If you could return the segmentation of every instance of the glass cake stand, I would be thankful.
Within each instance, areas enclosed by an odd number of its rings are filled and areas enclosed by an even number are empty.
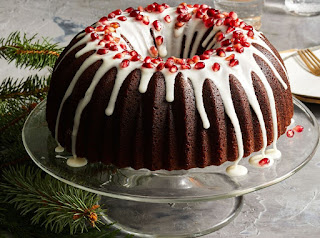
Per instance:
[[[289,129],[301,124],[305,129],[300,133],[296,133],[292,139],[283,134],[278,142],[278,148],[282,153],[282,158],[275,161],[273,166],[263,169],[250,166],[246,158],[239,162],[250,170],[247,175],[240,177],[229,177],[224,170],[232,163],[227,162],[220,166],[210,166],[205,168],[175,171],[150,171],[145,169],[135,170],[130,168],[120,169],[99,163],[89,163],[83,167],[77,168],[69,167],[66,163],[66,159],[72,155],[65,153],[56,153],[55,149],[57,145],[48,128],[45,118],[46,101],[41,102],[31,113],[25,123],[22,134],[24,146],[31,157],[38,166],[47,173],[60,180],[75,187],[99,194],[101,197],[100,204],[107,208],[107,215],[103,218],[109,223],[116,222],[115,226],[128,233],[142,237],[194,237],[210,233],[226,225],[240,212],[243,202],[243,195],[275,184],[289,177],[302,168],[313,157],[319,143],[319,128],[316,120],[312,113],[298,100],[294,98],[294,116]]]

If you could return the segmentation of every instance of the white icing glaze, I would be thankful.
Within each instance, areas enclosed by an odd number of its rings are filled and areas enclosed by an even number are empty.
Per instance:
[[[243,176],[247,174],[248,172],[247,168],[244,166],[236,164],[230,166],[228,166],[226,170],[226,173],[230,176],[234,177]]]
[[[55,149],[56,154],[57,153],[60,153],[64,151],[64,148],[59,144]]]
[[[282,152],[278,150],[273,148],[274,149],[270,149],[266,150],[265,154],[266,154],[268,158],[276,159],[280,159],[282,155],[281,153]]]
[[[67,159],[67,165],[71,167],[82,167],[86,165],[88,163],[86,158],[75,157],[71,157]]]
[[[258,119],[262,134],[263,142],[262,155],[264,155],[267,144],[267,135],[262,113],[252,83],[251,73],[255,72],[259,77],[265,88],[270,102],[274,135],[274,150],[276,155],[276,142],[278,135],[275,101],[271,87],[262,71],[256,62],[253,56],[255,54],[262,58],[268,64],[283,87],[288,87],[273,65],[264,54],[254,47],[245,47],[244,53],[227,52],[227,56],[233,54],[240,63],[235,67],[229,67],[229,62],[225,58],[214,55],[206,60],[201,60],[206,66],[200,70],[193,68],[189,70],[180,70],[172,74],[167,68],[162,70],[165,79],[166,91],[166,100],[170,102],[174,101],[174,89],[175,79],[178,73],[182,73],[185,80],[190,79],[195,95],[196,107],[202,120],[204,129],[208,129],[210,125],[203,101],[202,90],[205,79],[212,80],[219,90],[226,112],[234,128],[237,142],[239,155],[233,166],[229,166],[227,170],[228,174],[235,176],[246,174],[246,169],[238,164],[244,153],[244,149],[240,124],[234,106],[231,95],[229,81],[229,75],[234,75],[246,92],[248,100]],[[195,18],[194,14],[191,20],[179,28],[174,27],[178,16],[175,8],[168,8],[161,13],[143,12],[143,16],[148,16],[150,24],[146,25],[137,21],[126,12],[121,14],[127,17],[127,21],[123,22],[115,18],[109,21],[121,24],[112,35],[121,38],[120,42],[129,46],[122,38],[123,35],[136,51],[144,57],[148,55],[150,47],[154,45],[154,40],[150,33],[150,28],[155,38],[161,35],[163,39],[163,44],[157,47],[161,57],[170,56],[179,56],[184,36],[185,36],[185,46],[182,57],[187,58],[191,48],[191,57],[195,54],[197,49],[207,30],[201,19]],[[71,94],[79,78],[87,68],[98,60],[103,60],[102,64],[95,74],[89,87],[76,109],[72,134],[72,153],[76,159],[76,141],[82,113],[84,109],[90,101],[95,88],[105,73],[113,67],[117,67],[117,76],[106,111],[106,115],[111,116],[113,113],[118,94],[123,82],[131,71],[137,68],[141,70],[141,78],[139,88],[139,93],[145,93],[155,69],[142,67],[142,61],[131,62],[127,68],[121,68],[119,65],[122,60],[112,59],[119,51],[110,51],[104,55],[93,54],[84,61],[72,80],[62,100],[57,116],[55,132],[55,137],[58,142],[58,131],[62,109],[65,102]],[[80,40],[73,46],[69,50],[60,61],[78,46],[85,44],[84,48],[78,51],[75,56],[77,58],[90,51],[100,49],[99,39],[92,41],[89,34],[82,33],[78,36]],[[213,36],[219,31],[226,32],[227,26],[215,26],[202,43],[203,48],[208,45],[207,49],[221,47],[220,42],[216,42],[215,38],[210,42]],[[248,38],[250,44],[257,43],[269,51],[279,63],[286,73],[283,65],[270,48],[261,38],[260,33],[254,30],[254,39]],[[163,25],[160,31],[155,30],[152,24],[156,19]],[[221,67],[218,72],[214,72],[211,68],[216,61]],[[171,15],[171,22],[167,23],[163,18],[167,15]],[[227,39],[232,37],[232,32],[224,34]],[[191,43],[195,32],[197,32],[193,45]],[[188,12],[192,13],[193,9],[189,7]],[[104,31],[99,33],[102,39]],[[93,26],[100,26],[99,22]],[[240,28],[235,29],[245,31]],[[129,55],[124,57],[129,59]]]

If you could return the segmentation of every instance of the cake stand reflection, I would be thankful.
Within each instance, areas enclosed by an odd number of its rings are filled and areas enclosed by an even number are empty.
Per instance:
[[[289,138],[284,135],[278,140],[278,148],[282,153],[282,158],[276,161],[272,167],[263,169],[250,166],[247,159],[243,159],[240,164],[248,167],[249,172],[246,176],[238,177],[229,177],[225,172],[226,167],[230,165],[229,161],[220,166],[211,166],[201,169],[195,169],[176,171],[150,171],[145,169],[135,170],[130,168],[120,169],[99,163],[90,163],[83,167],[74,168],[67,166],[66,159],[72,155],[65,153],[56,153],[54,149],[57,145],[48,128],[45,118],[46,101],[41,102],[31,113],[25,123],[22,135],[25,148],[36,164],[47,173],[60,180],[75,187],[99,194],[101,197],[100,204],[108,210],[107,215],[103,217],[109,223],[116,222],[115,226],[128,233],[142,237],[194,237],[210,233],[228,224],[240,212],[243,202],[243,195],[269,186],[288,178],[304,166],[313,157],[319,143],[319,128],[316,120],[312,113],[298,100],[294,98],[294,116],[289,129],[301,124],[304,128],[303,133],[296,133],[293,138]]]

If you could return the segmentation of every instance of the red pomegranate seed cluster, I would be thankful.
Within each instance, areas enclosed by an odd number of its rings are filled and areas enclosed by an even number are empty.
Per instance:
[[[300,125],[296,125],[293,129],[289,129],[286,134],[287,134],[287,137],[292,138],[294,136],[295,132],[299,133],[303,132],[304,128],[304,127]]]
[[[147,15],[142,12],[157,13],[161,13],[170,6],[167,3],[159,4],[155,2],[144,8],[140,6],[135,9],[130,7],[123,11],[118,9],[101,18],[96,27],[90,26],[85,29],[85,32],[90,35],[92,41],[100,40],[98,44],[104,48],[97,50],[97,54],[103,55],[111,51],[124,51],[114,55],[113,59],[122,59],[120,67],[124,68],[128,67],[131,61],[139,61],[143,62],[142,67],[149,68],[156,68],[156,70],[162,70],[166,68],[172,73],[177,72],[178,69],[182,70],[193,69],[201,69],[205,68],[205,62],[199,61],[208,59],[214,54],[221,57],[225,57],[230,67],[239,66],[239,61],[235,58],[236,54],[232,53],[227,55],[227,52],[232,52],[243,53],[246,47],[250,47],[252,45],[248,42],[248,38],[254,39],[254,34],[253,27],[240,20],[235,12],[222,12],[212,8],[205,4],[199,5],[200,4],[189,5],[183,2],[178,6],[176,11],[177,17],[173,18],[169,15],[165,15],[163,19],[151,21]],[[162,58],[158,57],[159,53],[157,47],[163,44],[164,40],[163,36],[159,35],[155,37],[155,46],[151,46],[149,50],[150,55],[144,58],[135,51],[127,51],[127,47],[125,43],[120,43],[120,38],[112,35],[120,26],[120,22],[111,22],[115,20],[122,22],[126,22],[128,17],[134,18],[146,25],[150,25],[156,31],[160,32],[166,23],[170,23],[174,19],[176,28],[182,27],[190,21],[192,17],[203,20],[204,25],[208,28],[225,25],[226,29],[215,34],[215,40],[220,44],[220,48],[207,50],[200,55],[196,55],[188,59],[182,59],[174,57],[170,57],[164,63]],[[216,61],[211,67],[214,72],[219,71],[221,66]]]

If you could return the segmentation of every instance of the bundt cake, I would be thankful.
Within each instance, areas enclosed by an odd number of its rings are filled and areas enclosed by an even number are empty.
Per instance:
[[[176,170],[222,164],[226,161],[235,161],[234,169],[238,164],[239,160],[256,151],[261,151],[262,158],[266,157],[266,147],[272,143],[274,148],[268,155],[277,154],[276,141],[290,123],[293,113],[292,97],[285,67],[278,53],[263,34],[239,19],[235,12],[221,12],[206,5],[188,5],[183,3],[176,7],[170,7],[166,4],[153,3],[146,7],[128,8],[123,11],[119,9],[112,12],[78,34],[65,49],[56,62],[47,99],[46,117],[49,128],[59,145],[58,149],[64,148],[73,154],[73,162],[86,161],[78,158],[85,158],[90,162],[100,162],[117,166],[118,168],[131,167],[135,169],[146,168],[150,170]]]

